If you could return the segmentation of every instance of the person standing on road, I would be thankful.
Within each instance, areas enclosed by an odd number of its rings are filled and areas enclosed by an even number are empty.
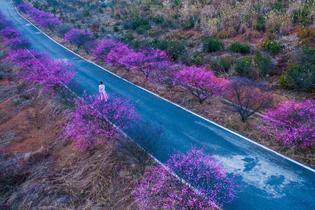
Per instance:
[[[100,81],[99,85],[99,89],[100,99],[106,101],[108,100],[108,96],[105,90],[105,86],[103,82],[104,81]]]

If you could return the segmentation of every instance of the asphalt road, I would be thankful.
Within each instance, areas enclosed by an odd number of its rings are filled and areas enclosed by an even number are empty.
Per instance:
[[[15,8],[9,0],[0,0],[0,11],[14,23],[23,36],[31,41],[33,48],[45,52],[55,59],[66,59],[73,63],[77,72],[74,83],[69,87],[75,92],[81,95],[84,90],[91,94],[98,92],[98,80],[104,80],[110,96],[115,94],[128,99],[133,103],[142,120],[134,124],[125,132],[138,143],[149,150],[153,156],[162,162],[166,161],[171,154],[186,151],[194,147],[201,147],[208,153],[216,157],[230,173],[236,173],[240,175],[239,183],[243,189],[236,200],[225,206],[225,209],[240,209],[245,210],[260,209],[277,210],[294,209],[301,210],[306,209],[315,210],[315,170],[306,167],[252,142],[252,141],[198,116],[151,93],[140,88],[85,60],[66,50],[52,41],[16,13]]]

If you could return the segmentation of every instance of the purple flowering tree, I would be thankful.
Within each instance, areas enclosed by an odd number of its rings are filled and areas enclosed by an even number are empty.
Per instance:
[[[273,101],[273,96],[270,94],[265,86],[249,79],[238,77],[234,77],[231,81],[226,89],[224,95],[227,100],[228,101],[224,101],[232,111],[237,112],[240,116],[242,122],[246,122],[250,117],[256,113],[265,109],[271,106]]]
[[[213,72],[206,69],[193,66],[194,67],[186,67],[177,73],[175,79],[176,79],[176,83],[182,87],[190,91],[191,94],[198,98],[199,102],[202,103],[208,98],[211,96],[220,95],[228,83],[228,80],[221,78],[216,77],[213,73]]]
[[[33,7],[32,5],[25,3],[18,5],[18,9],[22,12],[26,14],[37,24],[41,27],[45,28],[49,28],[51,29],[63,23],[62,22],[61,20],[60,20],[51,13],[43,11]]]
[[[5,59],[5,61],[10,62],[21,69],[19,72],[19,76],[26,81],[30,81],[35,82],[44,87],[45,90],[51,90],[59,86],[62,86],[67,84],[71,81],[75,74],[72,70],[72,66],[69,63],[61,61],[56,61],[52,60],[46,56],[36,51],[32,50],[23,49],[23,50],[11,50]]]
[[[40,59],[34,59],[30,61],[28,65],[30,66],[30,67],[21,71],[21,75],[24,80],[35,82],[42,86],[46,90],[52,90],[57,87],[60,87],[66,85],[72,80],[75,75],[75,72],[71,70],[73,66],[69,63],[62,61],[54,61],[47,58],[42,58]]]
[[[81,151],[84,151],[96,145],[105,143],[109,140],[111,140],[118,134],[117,127],[123,129],[127,127],[132,120],[136,119],[136,115],[133,106],[131,106],[129,102],[123,99],[119,98],[115,98],[109,101],[103,101],[98,98],[94,96],[88,96],[86,95],[82,98],[78,98],[76,102],[75,110],[71,114],[70,120],[67,125],[65,131],[66,136],[72,139],[76,148]]]
[[[120,48],[122,44],[122,43],[116,40],[110,39],[104,39],[96,41],[95,46],[91,51],[93,56],[98,60],[104,60],[106,56],[110,51],[113,48]]]
[[[21,36],[20,35],[19,31],[14,28],[10,27],[5,27],[7,28],[2,28],[4,29],[0,30],[0,36],[6,39],[13,39],[19,37],[17,36]]]
[[[165,85],[168,87],[172,87],[174,84],[174,78],[176,74],[182,67],[181,65],[175,64],[169,61],[162,61],[160,62],[154,62],[149,64],[148,66],[151,70],[149,77],[149,79],[151,82],[160,84]]]
[[[160,50],[146,49],[148,50],[137,51],[139,52],[133,51],[129,51],[129,53],[124,55],[123,56],[120,60],[120,62],[124,67],[130,71],[137,71],[141,72],[144,76],[146,81],[149,79],[150,75],[154,69],[151,68],[151,64],[152,65],[158,62],[167,61],[169,60],[166,53]]]
[[[104,60],[105,62],[114,66],[122,66],[125,64],[122,61],[122,60],[124,57],[124,56],[134,52],[134,51],[129,48],[128,45],[122,43],[122,44],[116,47],[112,48],[106,56]]]
[[[5,45],[3,46],[10,47],[12,50],[25,49],[30,47],[30,42],[28,40],[21,38],[17,38],[13,39],[9,39],[5,40],[3,44]]]
[[[194,149],[184,154],[174,154],[166,164],[166,166],[178,176],[190,184],[190,186],[180,181],[162,166],[154,166],[146,171],[143,177],[133,192],[136,201],[140,208],[141,209],[213,209],[217,207],[223,207],[224,204],[233,200],[239,190],[239,186],[236,184],[234,175],[229,175],[217,162],[213,157],[204,154],[202,150]]]
[[[263,124],[260,128],[263,132],[267,133],[283,144],[289,146],[296,146],[300,148],[307,148],[313,146],[315,142],[315,104],[314,100],[306,100],[301,102],[297,102],[292,100],[288,100],[281,103],[278,107],[267,110],[264,114],[263,120]]]
[[[25,49],[20,49],[16,50],[10,50],[7,55],[4,61],[9,62],[22,68],[27,68],[27,64],[32,60],[35,58],[39,58],[37,59],[44,57],[44,55],[38,51]]]
[[[70,30],[65,34],[64,38],[65,40],[75,45],[79,48],[83,46],[87,43],[91,41],[92,39],[92,34],[89,32],[85,31],[75,28]]]

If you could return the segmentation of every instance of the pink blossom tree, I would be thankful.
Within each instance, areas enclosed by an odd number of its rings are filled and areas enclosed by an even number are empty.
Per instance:
[[[194,149],[184,154],[175,154],[167,161],[166,166],[179,177],[186,181],[190,186],[180,181],[162,166],[154,166],[145,172],[143,177],[133,192],[136,201],[141,209],[213,209],[218,206],[222,208],[224,204],[233,200],[239,190],[239,186],[235,182],[235,176],[227,173],[217,162],[213,157],[204,154],[202,150]]]
[[[25,3],[23,3],[18,6],[18,8],[19,10],[24,13],[28,15],[35,23],[44,28],[49,28],[51,29],[56,26],[61,24],[63,22],[60,20],[51,13],[43,11],[33,7],[32,5]]]
[[[283,144],[289,146],[296,146],[301,148],[305,148],[310,147],[315,144],[315,104],[314,100],[306,100],[301,102],[297,102],[292,100],[288,100],[281,103],[278,107],[267,110],[264,114],[263,121],[263,125],[259,127],[262,131],[272,136],[277,140]]]
[[[122,66],[125,64],[122,61],[122,59],[124,56],[134,52],[134,51],[129,48],[128,45],[124,44],[122,44],[116,47],[112,48],[106,56],[104,60],[107,63],[116,66]]]
[[[169,60],[166,53],[160,50],[146,49],[147,50],[142,50],[137,52],[135,51],[129,51],[129,53],[122,56],[121,60],[120,58],[120,63],[127,69],[131,71],[137,71],[141,72],[144,76],[146,81],[149,79],[150,75],[154,69],[151,68],[151,64],[152,65],[158,62],[167,61]]]
[[[250,117],[256,113],[265,109],[272,105],[273,98],[264,85],[258,83],[254,81],[244,78],[238,77],[234,77],[225,90],[224,96],[228,101],[224,101],[231,110],[239,114],[242,122],[246,122],[248,119]]]
[[[151,82],[160,84],[165,85],[168,87],[172,87],[174,84],[174,79],[176,74],[182,67],[181,65],[173,63],[174,62],[168,61],[161,61],[159,62],[153,62],[148,65],[148,69],[149,67],[151,70],[149,77],[149,79]]]
[[[95,42],[95,47],[91,50],[93,57],[99,60],[104,60],[106,56],[110,51],[113,48],[120,48],[122,44],[122,43],[116,40],[112,39],[102,39]]]
[[[30,47],[30,42],[28,40],[21,38],[15,38],[11,39],[6,39],[3,43],[4,46],[6,47],[10,47],[10,49],[15,50],[21,49],[25,49]]]
[[[62,61],[56,61],[52,60],[46,56],[36,51],[24,49],[24,50],[11,50],[5,59],[5,61],[10,62],[14,65],[20,68],[19,76],[26,81],[30,81],[35,82],[42,86],[47,90],[51,90],[59,86],[65,85],[69,83],[75,75],[74,70],[73,72],[72,67],[69,63]]]
[[[0,30],[0,36],[6,39],[13,39],[18,37],[19,36],[20,36],[19,30],[18,32],[15,28],[9,27],[7,27]]]
[[[88,42],[92,40],[92,34],[90,32],[84,31],[83,30],[74,28],[74,29],[69,30],[65,35],[64,38],[65,40],[75,45],[80,48],[81,47],[85,45]]]
[[[52,90],[55,88],[63,86],[68,84],[72,80],[75,75],[75,73],[72,69],[72,65],[70,63],[62,61],[57,61],[51,60],[47,58],[42,58],[40,59],[34,59],[29,62],[29,68],[23,70],[20,75],[21,75],[24,80],[35,82],[42,86],[46,90]]]
[[[27,63],[35,58],[40,58],[44,57],[44,55],[38,51],[25,49],[20,49],[16,50],[9,50],[9,51],[4,61],[9,62],[22,68],[27,68]]]
[[[72,113],[69,121],[67,125],[65,130],[65,134],[73,141],[76,148],[81,151],[84,151],[96,145],[105,143],[109,140],[112,140],[118,133],[117,128],[123,129],[129,125],[130,121],[134,120],[136,116],[133,106],[131,106],[129,102],[123,99],[119,98],[115,98],[111,100],[106,102],[101,100],[94,96],[88,96],[86,95],[82,98],[78,98],[76,101],[75,109]]]
[[[191,92],[191,94],[198,98],[199,102],[202,103],[208,98],[215,95],[220,95],[222,91],[228,83],[228,81],[222,78],[219,78],[214,75],[213,72],[206,69],[193,66],[194,67],[186,67],[177,73],[175,78],[177,83],[178,84]]]

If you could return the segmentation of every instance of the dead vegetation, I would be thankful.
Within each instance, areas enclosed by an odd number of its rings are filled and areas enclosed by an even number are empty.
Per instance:
[[[5,72],[6,76],[2,77],[0,83],[0,98],[0,209],[131,209],[137,209],[130,194],[137,181],[142,174],[146,166],[150,165],[150,160],[148,156],[130,141],[121,137],[111,144],[101,145],[93,150],[83,153],[76,151],[68,140],[64,138],[63,133],[64,125],[67,121],[69,109],[69,100],[63,100],[61,94],[55,95],[47,94],[29,84],[23,83],[10,74],[11,69],[1,69],[1,73]]]

